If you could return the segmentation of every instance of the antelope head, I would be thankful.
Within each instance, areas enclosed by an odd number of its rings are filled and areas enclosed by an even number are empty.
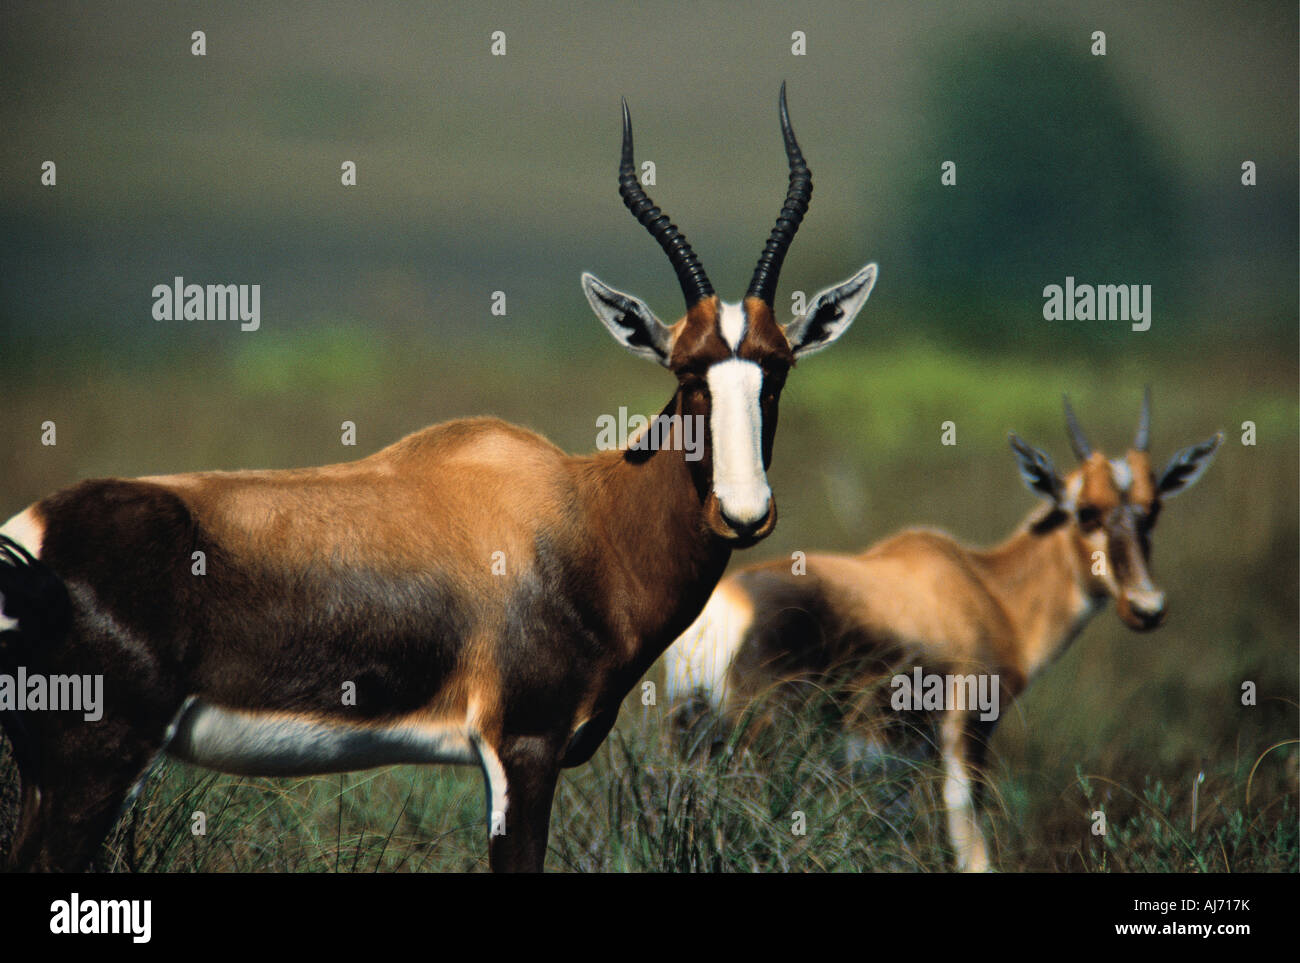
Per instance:
[[[667,367],[678,379],[675,414],[700,417],[707,430],[703,455],[695,471],[704,502],[704,522],[715,535],[738,546],[750,545],[773,531],[777,509],[764,472],[770,464],[780,396],[788,373],[798,359],[828,346],[846,331],[872,291],[878,268],[869,263],[848,280],[817,293],[801,315],[782,325],[775,319],[774,300],[782,262],[811,200],[812,179],[789,120],[784,83],[779,97],[779,115],[789,167],[789,184],[785,201],[761,255],[743,300],[733,303],[720,300],[686,238],[642,189],[635,172],[630,114],[624,99],[622,155],[619,173],[620,193],[627,208],[662,246],[676,273],[685,298],[686,312],[675,324],[663,324],[642,300],[607,286],[589,273],[582,276],[583,289],[595,313],[618,341],[633,353]]]
[[[1153,471],[1148,451],[1150,436],[1150,389],[1145,392],[1135,440],[1124,456],[1111,459],[1093,449],[1082,430],[1067,399],[1063,402],[1071,445],[1080,466],[1061,479],[1048,456],[1012,434],[1011,443],[1020,463],[1022,475],[1029,487],[1054,505],[1054,521],[1069,524],[1087,581],[1087,590],[1092,597],[1114,597],[1120,618],[1132,629],[1143,631],[1157,627],[1166,615],[1165,594],[1154,583],[1150,572],[1151,534],[1164,501],[1196,483],[1209,465],[1223,438],[1221,431],[1206,441],[1180,449],[1158,475]]]

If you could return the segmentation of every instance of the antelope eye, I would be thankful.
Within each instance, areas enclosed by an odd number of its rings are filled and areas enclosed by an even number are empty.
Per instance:
[[[682,379],[681,384],[682,390],[687,394],[695,398],[701,398],[707,395],[707,382],[703,378],[691,376]]]
[[[1100,522],[1100,512],[1096,507],[1090,506],[1085,506],[1078,509],[1077,516],[1080,525],[1086,530],[1091,530],[1096,528]]]

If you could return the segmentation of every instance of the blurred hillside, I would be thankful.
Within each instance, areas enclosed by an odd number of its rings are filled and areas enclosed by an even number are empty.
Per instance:
[[[874,304],[880,328],[974,343],[1121,351],[1174,338],[1270,340],[1291,351],[1296,340],[1296,11],[1293,4],[1152,3],[1133,8],[1087,2],[850,5],[647,4],[633,12],[601,3],[451,7],[308,5],[272,10],[257,4],[146,3],[107,7],[7,3],[0,13],[0,75],[5,146],[0,156],[0,355],[13,356],[31,336],[38,354],[91,340],[148,355],[175,339],[227,346],[239,336],[227,328],[154,322],[149,291],[179,274],[192,281],[261,283],[267,329],[341,321],[428,343],[508,332],[508,343],[541,325],[565,347],[591,339],[576,277],[585,268],[646,298],[667,318],[680,310],[673,280],[654,244],[627,218],[616,192],[619,93],[632,103],[639,158],[657,163],[656,198],[689,235],[724,296],[738,296],[779,206],[786,179],[774,106],[780,80],[789,80],[792,115],[816,178],[816,198],[786,268],[781,294],[824,287],[872,258],[883,266]],[[1095,283],[1152,283],[1155,323],[1141,340],[1106,322],[1043,323],[1041,288],[1069,274]],[[489,315],[493,290],[508,292],[508,319]],[[57,161],[58,187],[39,185],[40,163]],[[340,187],[342,161],[358,163],[358,187]],[[190,56],[191,30],[206,30],[208,55]],[[1258,164],[1258,187],[1241,187],[1241,163]],[[1107,31],[1107,56],[1089,54],[1093,30]],[[490,56],[489,35],[506,31],[507,56]],[[942,161],[957,163],[957,187],[939,184]],[[793,30],[808,34],[808,55],[790,55]]]

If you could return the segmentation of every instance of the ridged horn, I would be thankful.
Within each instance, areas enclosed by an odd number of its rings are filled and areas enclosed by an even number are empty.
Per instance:
[[[623,127],[622,154],[619,172],[619,191],[625,205],[665,251],[677,275],[688,309],[703,299],[713,295],[713,289],[699,260],[685,237],[643,190],[636,175],[633,157],[633,136],[627,100],[622,98]]]
[[[792,241],[809,206],[813,188],[811,173],[804,160],[789,119],[786,97],[786,87],[783,81],[780,92],[779,109],[781,126],[790,169],[788,190],[784,204],[759,260],[746,296],[758,297],[770,306],[773,304],[782,264]]]

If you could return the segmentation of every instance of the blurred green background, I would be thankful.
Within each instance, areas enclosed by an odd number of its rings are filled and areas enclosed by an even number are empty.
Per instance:
[[[616,188],[620,93],[631,104],[639,159],[656,162],[654,197],[687,234],[723,297],[739,298],[783,197],[786,173],[774,107],[782,79],[817,192],[783,271],[779,307],[878,261],[881,279],[857,323],[835,348],[802,364],[786,390],[771,479],[782,517],[775,535],[733,564],[805,549],[855,550],[909,523],[936,524],[975,544],[1000,540],[1033,506],[1004,440],[1012,428],[1069,466],[1059,396],[1068,391],[1095,445],[1115,453],[1131,439],[1144,383],[1153,386],[1155,461],[1222,428],[1228,441],[1200,485],[1171,504],[1155,534],[1154,571],[1171,602],[1163,629],[1139,637],[1105,611],[1006,719],[993,744],[1003,803],[1018,833],[1002,856],[1007,867],[1069,868],[1076,813],[1063,803],[1080,766],[1136,789],[1151,776],[1181,788],[1208,766],[1238,809],[1256,759],[1273,780],[1263,810],[1295,795],[1298,674],[1297,10],[1294,3],[639,4],[405,5],[6,4],[0,12],[0,218],[0,518],[81,477],[324,463],[367,454],[426,423],[492,413],[537,429],[571,452],[593,449],[599,414],[659,410],[672,380],[611,343],[577,286],[582,269],[646,299],[666,321],[678,317],[681,297],[665,257],[622,207]],[[151,289],[179,274],[189,282],[261,284],[262,329],[242,334],[237,322],[154,321]],[[1122,321],[1043,321],[1043,288],[1070,275],[1082,283],[1152,284],[1152,329],[1138,334]],[[357,423],[358,448],[340,447],[341,421]],[[1242,681],[1258,683],[1260,706],[1240,706]],[[358,187],[340,186],[340,164],[358,164]],[[58,446],[39,444],[44,420],[57,422]],[[191,31],[206,31],[207,56],[191,56]],[[57,162],[58,186],[40,185],[43,161]],[[940,185],[940,164],[957,163],[957,186]],[[958,445],[940,445],[940,424],[955,421]],[[492,31],[506,32],[506,56],[490,55]],[[806,32],[807,56],[791,55],[793,31]],[[1106,56],[1091,55],[1094,30],[1106,31]],[[507,293],[507,315],[489,312],[496,290]],[[1258,445],[1241,445],[1244,421],[1256,424]],[[1257,186],[1241,185],[1246,160],[1257,165]]]

